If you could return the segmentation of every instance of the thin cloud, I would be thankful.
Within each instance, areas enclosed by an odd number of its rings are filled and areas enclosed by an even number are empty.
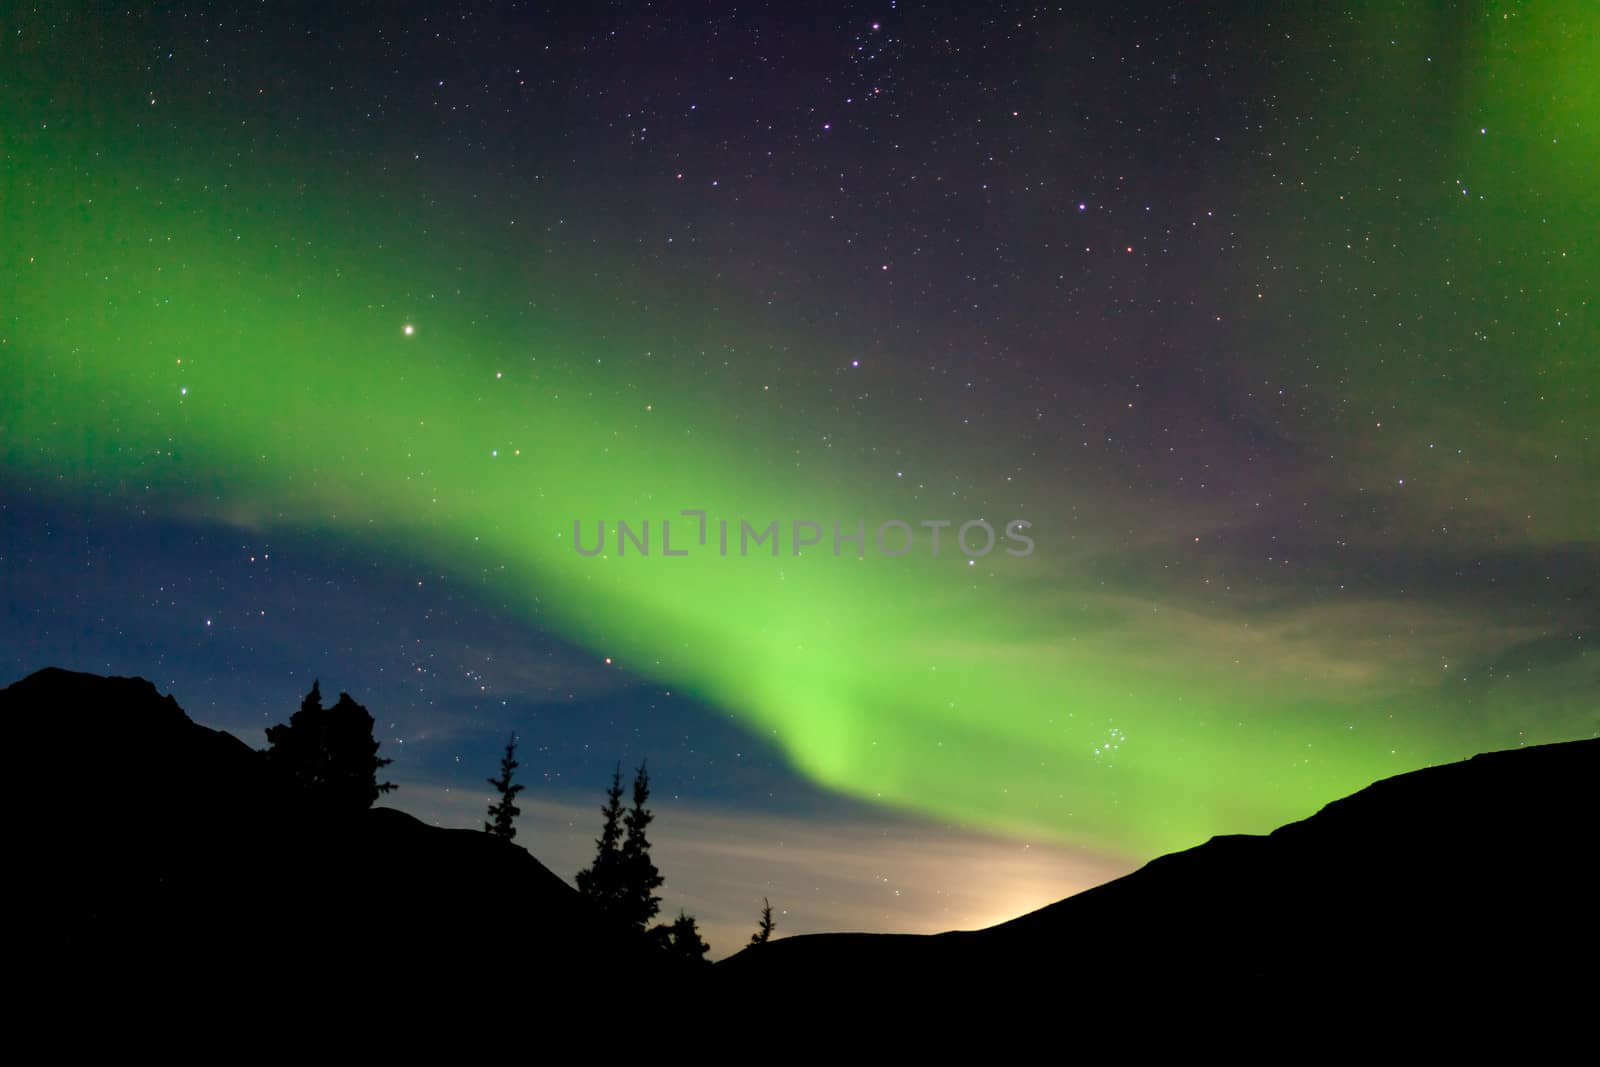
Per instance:
[[[742,949],[755,927],[763,897],[773,902],[779,936],[842,930],[912,933],[978,928],[1000,922],[1127,873],[1136,865],[1123,858],[1051,844],[1020,841],[888,816],[823,826],[795,817],[657,804],[651,854],[666,877],[661,912],[664,920],[683,910],[696,917],[715,959]],[[516,841],[567,881],[591,861],[600,821],[598,798],[593,802],[531,802],[523,804]],[[409,786],[393,798],[394,805],[435,826],[481,828],[490,795],[485,791]]]

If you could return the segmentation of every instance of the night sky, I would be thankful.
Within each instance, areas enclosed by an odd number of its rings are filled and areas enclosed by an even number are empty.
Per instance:
[[[738,948],[770,896],[783,934],[832,929],[929,931],[998,922],[1220,833],[1264,832],[1381,777],[1489,750],[1600,734],[1600,9],[1588,2],[913,4],[184,4],[140,14],[106,4],[7,4],[0,19],[0,685],[47,665],[150,678],[198,720],[260,745],[316,679],[373,710],[397,806],[441,825],[480,826],[502,744],[517,731],[527,789],[518,840],[565,878],[588,860],[612,766],[650,760],[665,914],[695,913],[717,957]],[[775,521],[778,541],[740,547]]]

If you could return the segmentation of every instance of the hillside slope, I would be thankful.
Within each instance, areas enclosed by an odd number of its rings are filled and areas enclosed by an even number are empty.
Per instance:
[[[356,989],[384,983],[399,997],[409,988],[435,1003],[458,985],[474,989],[521,972],[528,975],[517,996],[544,996],[579,987],[631,959],[633,951],[599,926],[578,893],[522,848],[479,831],[430,827],[403,812],[377,807],[335,822],[304,811],[268,770],[262,754],[232,736],[197,725],[148,681],[46,669],[0,691],[0,716],[11,735],[11,771],[23,825],[17,865],[24,898],[12,939],[43,972],[69,988],[91,973],[98,982],[146,982],[157,963],[163,976],[189,976],[169,995],[238,995],[295,988]]]
[[[1566,989],[1579,980],[1593,983],[1600,890],[1596,816],[1600,814],[1600,739],[1491,753],[1386,779],[1268,835],[1229,835],[1153,861],[1133,873],[990,929],[927,936],[843,934],[793,937],[743,951],[717,965],[719,983],[728,989],[825,988],[843,1001],[877,995],[936,1000],[958,991],[1016,998],[1140,999],[1147,1003],[1248,1003],[1356,992],[1367,998],[1484,994],[1488,990]]]

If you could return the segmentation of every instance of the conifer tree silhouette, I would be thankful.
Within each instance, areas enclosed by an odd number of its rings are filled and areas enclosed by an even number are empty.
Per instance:
[[[306,802],[326,814],[345,814],[368,809],[380,795],[396,788],[393,783],[377,781],[378,772],[393,761],[378,757],[379,742],[373,737],[374,719],[368,711],[344,692],[332,708],[322,707],[319,681],[315,683],[287,724],[277,724],[267,729],[267,763],[298,790]]]
[[[692,966],[708,964],[707,955],[710,946],[700,937],[695,919],[680,910],[680,916],[665,928],[668,954],[675,962]]]
[[[619,762],[614,772],[613,781],[607,791],[607,803],[601,810],[605,818],[601,836],[596,840],[597,850],[595,859],[590,867],[579,872],[576,877],[577,889],[602,913],[616,917],[621,886],[621,851],[623,808],[622,801],[623,789]]]
[[[649,795],[649,780],[645,764],[640,763],[633,783],[631,807],[625,810],[622,804],[623,791],[620,764],[616,768],[602,813],[605,818],[601,836],[596,841],[597,851],[593,865],[577,874],[577,885],[580,892],[620,925],[643,934],[648,931],[654,935],[666,928],[649,931],[649,924],[659,910],[660,898],[653,892],[665,882],[651,858],[647,829],[654,816],[647,806]]]
[[[636,772],[632,793],[632,805],[624,819],[626,835],[621,848],[621,866],[619,918],[642,933],[659,911],[660,898],[653,892],[665,882],[651,858],[647,829],[654,816],[646,806],[649,795],[649,781],[646,765],[642,762]]]
[[[753,934],[749,943],[752,946],[768,943],[775,928],[776,924],[772,916],[772,908],[768,899],[764,897],[761,917],[757,932]]]
[[[501,763],[501,774],[499,778],[492,778],[487,781],[499,791],[499,800],[488,807],[489,820],[483,828],[488,832],[509,842],[517,835],[514,821],[520,810],[515,803],[515,796],[524,789],[523,784],[512,784],[513,773],[520,765],[514,756],[518,739],[513,732],[505,749]]]

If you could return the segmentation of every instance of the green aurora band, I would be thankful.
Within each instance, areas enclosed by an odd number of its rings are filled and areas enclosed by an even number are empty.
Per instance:
[[[455,234],[408,233],[392,213],[363,203],[358,182],[315,170],[237,178],[200,148],[152,147],[133,129],[53,127],[9,111],[0,224],[0,463],[14,478],[256,528],[308,527],[399,550],[470,579],[490,597],[635,672],[693,692],[772,741],[814,782],[866,799],[982,827],[1142,854],[1193,844],[1214,833],[1264,831],[1382,776],[1518,741],[1558,740],[1591,730],[1595,698],[1579,694],[1518,714],[1519,691],[1455,716],[1451,693],[1371,629],[1395,607],[1381,598],[1279,615],[1266,606],[1211,612],[1182,596],[1114,589],[1092,565],[1094,544],[1071,543],[1066,506],[1021,494],[929,501],[850,458],[850,450],[796,452],[805,433],[782,404],[782,383],[723,392],[683,373],[651,320],[608,322],[608,294],[549,277],[570,300],[551,312],[529,307],[515,250],[469,218]],[[1524,454],[1562,452],[1573,491],[1541,495],[1548,519],[1520,540],[1557,546],[1594,539],[1593,424],[1599,278],[1592,241],[1570,240],[1600,219],[1596,18],[1568,5],[1542,25],[1527,15],[1459,64],[1461,95],[1436,173],[1473,174],[1472,193],[1441,211],[1477,211],[1395,256],[1354,265],[1346,285],[1389,291],[1418,261],[1447,262],[1458,293],[1538,292],[1538,300],[1496,308],[1501,336],[1448,357],[1456,386],[1412,380],[1361,354],[1345,390],[1411,409],[1414,440],[1475,424],[1510,470],[1482,500],[1485,528],[1523,510]],[[675,545],[691,544],[687,507],[735,522],[887,520],[1031,520],[1032,557],[929,555],[924,541],[904,559],[810,551],[726,558],[694,544],[686,558],[662,558],[659,521],[672,517]],[[1485,657],[1515,642],[1509,631],[1465,639],[1444,608],[1406,618],[1423,660],[1451,641]],[[1366,478],[1355,442],[1365,408],[1309,434],[1312,448],[1342,441],[1356,458],[1329,479]],[[615,520],[651,521],[650,557],[616,554]],[[604,558],[580,557],[571,542],[574,521],[608,524]],[[1330,240],[1349,205],[1330,197],[1310,232]],[[1303,320],[1320,330],[1331,301],[1306,296]],[[1415,91],[1393,81],[1351,105]],[[1477,136],[1479,125],[1522,129],[1522,138]],[[1404,231],[1408,205],[1392,200],[1392,230]],[[1387,470],[1397,443],[1370,464]],[[1560,311],[1560,333],[1538,325]]]

